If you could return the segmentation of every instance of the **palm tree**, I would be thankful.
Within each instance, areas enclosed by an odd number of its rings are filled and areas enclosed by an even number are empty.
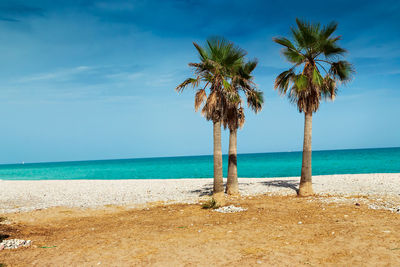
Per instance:
[[[190,84],[195,88],[199,88],[196,93],[195,98],[195,110],[198,111],[202,104],[205,103],[202,109],[202,114],[208,120],[213,121],[214,157],[214,180],[213,193],[216,195],[224,192],[222,168],[221,131],[221,123],[227,103],[225,92],[224,94],[225,87],[230,86],[228,81],[230,70],[237,68],[237,66],[242,64],[243,58],[246,53],[242,50],[223,38],[217,37],[208,39],[205,47],[202,47],[195,43],[193,43],[199,55],[200,59],[200,63],[189,63],[189,66],[193,68],[195,76],[194,78],[189,78],[176,87],[176,91],[180,92]],[[208,96],[206,90],[209,91]]]
[[[226,88],[227,92],[228,103],[224,117],[224,126],[229,128],[230,133],[229,140],[228,165],[228,171],[226,193],[234,195],[239,194],[238,186],[237,165],[237,130],[243,127],[245,120],[244,110],[242,107],[242,101],[239,94],[239,90],[244,92],[249,107],[256,113],[262,109],[263,99],[263,93],[257,90],[253,81],[252,71],[256,68],[258,61],[253,60],[239,66],[234,70],[232,70],[231,82],[230,86]]]
[[[300,184],[298,194],[300,196],[307,196],[313,194],[311,161],[312,151],[311,147],[312,125],[312,114],[318,110],[322,98],[334,100],[338,89],[338,84],[345,83],[351,80],[354,71],[352,65],[348,62],[340,59],[347,51],[339,46],[337,42],[341,37],[332,37],[333,32],[337,29],[337,23],[332,22],[326,26],[322,27],[318,24],[312,24],[296,19],[297,28],[292,28],[291,30],[294,43],[285,37],[274,38],[275,42],[283,46],[282,52],[285,57],[293,66],[288,70],[283,72],[277,76],[274,87],[283,95],[287,94],[290,101],[296,104],[299,111],[305,114],[303,153]]]

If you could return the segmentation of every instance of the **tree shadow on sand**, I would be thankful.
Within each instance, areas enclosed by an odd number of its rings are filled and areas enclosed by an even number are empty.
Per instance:
[[[271,181],[264,181],[259,183],[262,184],[266,186],[277,187],[284,188],[288,188],[293,190],[297,192],[295,193],[298,193],[298,181],[294,180],[289,180],[285,181],[279,180],[275,180]]]
[[[264,181],[259,183],[266,186],[289,188],[297,192],[298,192],[297,185],[298,185],[298,181],[294,180],[291,180],[287,181]],[[198,194],[199,197],[206,196],[212,196],[213,192],[213,183],[207,183],[209,184],[205,184],[202,188],[194,190],[188,191],[193,194]],[[251,183],[240,183],[239,181],[239,188],[242,188],[251,185]],[[224,183],[224,187],[226,187],[226,183]]]
[[[213,194],[213,183],[208,183],[210,184],[206,184],[200,189],[199,189],[188,191],[193,194],[198,194],[199,197],[206,196],[212,196]],[[239,188],[244,185],[249,185],[249,183],[239,183]],[[226,182],[224,182],[224,189],[226,186]]]
[[[278,180],[275,180],[271,181],[263,181],[258,183],[267,186],[274,187],[287,188],[291,189],[298,193],[298,181],[296,180],[284,180],[286,181]],[[205,184],[202,188],[194,190],[188,191],[192,194],[198,194],[199,197],[206,196],[212,196],[213,187],[213,183],[207,183],[209,184]],[[251,184],[252,183],[239,183],[239,188],[242,188]],[[224,183],[224,188],[226,185],[226,183]]]
[[[5,239],[9,238],[11,236],[7,234],[0,234],[0,242],[1,242]]]
[[[193,194],[198,194],[199,197],[204,196],[211,196],[212,194],[213,188],[213,184],[211,183],[207,184],[205,184],[202,188],[194,190],[188,191]]]

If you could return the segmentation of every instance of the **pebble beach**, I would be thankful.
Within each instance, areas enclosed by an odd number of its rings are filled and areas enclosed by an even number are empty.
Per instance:
[[[1,195],[0,204],[0,213],[22,212],[53,207],[70,207],[93,208],[109,205],[120,205],[130,207],[139,207],[151,202],[184,203],[197,203],[201,200],[208,198],[212,190],[212,179],[204,179],[124,180],[56,180],[22,181],[0,180]],[[313,184],[315,193],[319,195],[344,196],[363,196],[400,198],[400,173],[393,173],[389,174],[358,174],[313,176]],[[242,196],[250,196],[263,194],[280,195],[296,195],[296,191],[300,177],[285,177],[283,178],[239,178],[239,188]]]

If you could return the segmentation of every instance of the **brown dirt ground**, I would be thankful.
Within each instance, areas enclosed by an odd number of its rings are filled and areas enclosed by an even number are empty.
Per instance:
[[[231,214],[224,214],[202,209],[200,205],[167,205],[160,203],[152,205],[149,209],[127,209],[123,207],[108,206],[101,209],[83,209],[55,208],[25,213],[5,215],[14,223],[10,225],[0,225],[0,235],[12,238],[31,239],[33,243],[32,247],[0,251],[0,262],[9,266],[135,266],[242,266],[265,265],[288,266],[298,265],[303,266],[400,266],[400,215],[386,211],[369,210],[365,205],[357,206],[353,204],[340,205],[317,202],[310,202],[308,198],[259,196],[261,197],[229,199],[229,203],[248,208],[246,212]]]

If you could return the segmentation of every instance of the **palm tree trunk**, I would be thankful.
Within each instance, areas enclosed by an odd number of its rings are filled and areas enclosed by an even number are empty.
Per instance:
[[[305,112],[304,136],[303,146],[302,163],[301,176],[299,189],[298,194],[300,196],[308,196],[313,195],[312,182],[312,112]]]
[[[226,190],[227,194],[232,195],[238,195],[239,193],[238,186],[237,165],[237,129],[233,129],[235,130],[230,130],[229,143],[228,164],[227,189],[226,187]]]
[[[221,138],[221,123],[222,122],[218,121],[217,122],[213,122],[213,127],[214,155],[214,178],[213,193],[214,195],[222,193],[223,195],[224,189],[223,181],[222,164],[222,159]]]

